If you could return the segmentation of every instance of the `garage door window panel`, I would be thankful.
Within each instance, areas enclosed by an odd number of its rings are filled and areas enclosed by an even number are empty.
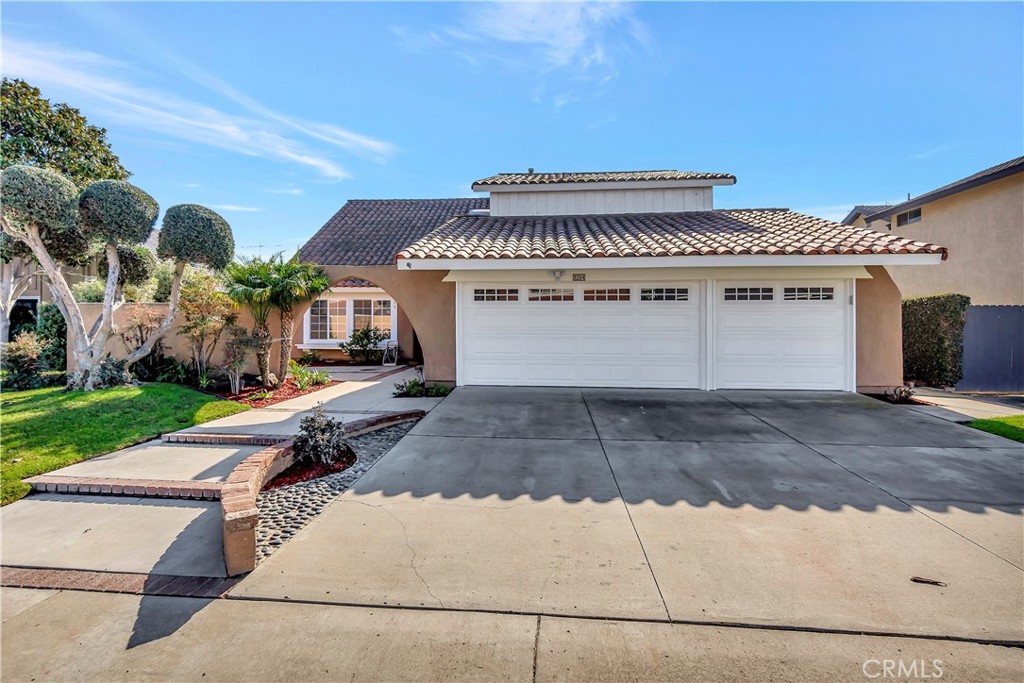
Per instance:
[[[641,288],[640,293],[640,301],[645,302],[685,302],[689,300],[689,288],[662,287],[657,288]]]
[[[532,288],[528,290],[528,300],[531,302],[571,302],[575,301],[575,290],[571,288]]]
[[[589,302],[627,302],[631,300],[631,292],[630,288],[609,288],[605,289],[583,289],[583,300]]]
[[[474,293],[473,300],[479,302],[515,302],[519,300],[519,288],[485,288],[483,289],[474,289]]]
[[[725,287],[723,295],[724,301],[774,301],[774,287]]]
[[[788,301],[831,301],[835,299],[833,287],[807,286],[800,286],[798,287],[784,287],[783,292],[783,300]]]

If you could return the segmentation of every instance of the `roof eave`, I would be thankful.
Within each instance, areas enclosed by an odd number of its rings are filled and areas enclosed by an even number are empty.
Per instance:
[[[395,267],[401,270],[572,270],[634,268],[789,266],[858,265],[931,265],[940,264],[946,255],[945,251],[932,253],[902,253],[795,255],[725,255],[575,258],[546,258],[508,259],[486,258],[396,258]]]
[[[574,182],[514,183],[505,184],[473,183],[471,189],[476,192],[527,192],[626,189],[640,190],[645,189],[689,188],[716,186],[728,186],[736,184],[736,178],[716,178],[710,179],[637,180]]]
[[[864,216],[868,223],[879,220],[888,220],[894,215],[920,207],[937,200],[957,194],[1019,173],[1024,172],[1024,164],[1019,164],[967,182],[959,183],[932,191],[913,198],[907,201],[888,208],[882,211]]]

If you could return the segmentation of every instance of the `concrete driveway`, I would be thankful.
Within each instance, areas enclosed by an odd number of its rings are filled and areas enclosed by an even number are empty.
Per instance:
[[[408,437],[306,529],[232,591],[232,596],[371,606],[410,606],[550,616],[624,618],[653,622],[782,626],[800,629],[940,636],[977,640],[1024,641],[1024,525],[1024,452],[1021,445],[914,411],[857,395],[790,392],[459,388],[414,428]],[[944,582],[944,587],[911,582],[912,575]]]

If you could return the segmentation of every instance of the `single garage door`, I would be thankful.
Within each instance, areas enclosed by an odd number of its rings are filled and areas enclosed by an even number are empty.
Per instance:
[[[761,388],[843,390],[848,386],[848,355],[853,352],[847,340],[852,334],[847,314],[849,304],[845,281],[807,282],[718,282],[715,288],[714,382],[718,388]]]
[[[482,285],[462,282],[459,286],[459,383],[469,385],[573,386],[697,388],[701,383],[703,310],[700,283],[685,282],[658,284],[599,284],[549,282],[536,284]]]

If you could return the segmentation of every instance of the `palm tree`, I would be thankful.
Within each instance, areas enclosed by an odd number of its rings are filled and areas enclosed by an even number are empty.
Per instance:
[[[283,381],[287,375],[295,324],[293,313],[295,307],[315,299],[330,288],[330,280],[321,268],[313,264],[300,262],[298,252],[288,261],[277,260],[274,264],[274,276],[271,289],[270,300],[279,311],[281,335],[281,352],[278,377]]]
[[[233,302],[248,309],[254,320],[253,336],[255,343],[255,351],[263,386],[273,386],[270,376],[270,352],[273,342],[268,323],[269,316],[275,307],[272,296],[276,279],[276,270],[281,261],[280,253],[265,260],[259,257],[241,257],[227,266],[223,274],[226,293]]]

